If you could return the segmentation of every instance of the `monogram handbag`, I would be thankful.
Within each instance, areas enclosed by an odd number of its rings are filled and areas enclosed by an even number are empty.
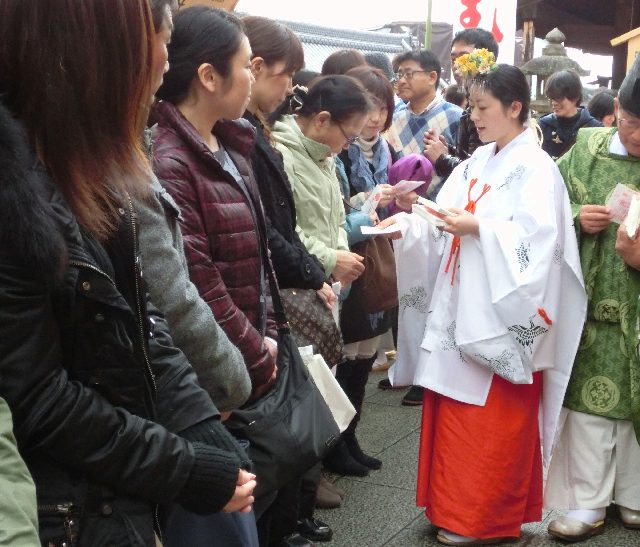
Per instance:
[[[397,281],[394,256],[390,241],[386,237],[377,236],[364,241],[353,246],[352,251],[363,256],[365,269],[361,276],[352,283],[350,298],[357,298],[361,308],[366,313],[375,313],[388,310],[398,306],[398,300]]]
[[[312,345],[315,353],[321,355],[326,363],[331,367],[344,361],[343,354],[343,344],[342,335],[333,317],[332,313],[321,300],[314,289],[282,289],[280,292],[285,312],[291,327],[291,333],[298,347]]]

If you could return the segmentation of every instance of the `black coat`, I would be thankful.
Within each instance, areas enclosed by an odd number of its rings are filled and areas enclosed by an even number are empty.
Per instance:
[[[555,160],[568,151],[574,144],[577,136],[578,130],[583,127],[602,127],[602,123],[591,116],[587,109],[583,107],[579,107],[576,122],[569,124],[565,123],[553,113],[545,115],[538,120],[543,136],[542,148]]]
[[[296,213],[293,193],[286,173],[281,155],[267,140],[262,124],[256,116],[247,111],[244,116],[256,129],[256,139],[251,158],[268,224],[267,233],[272,262],[280,288],[296,288],[317,289],[321,288],[325,280],[324,268],[316,257],[308,252],[295,230],[296,224]]]
[[[137,229],[131,200],[124,199],[119,210],[121,221],[115,234],[103,245],[81,230],[64,198],[28,147],[21,128],[0,105],[0,248],[0,394],[11,406],[17,443],[36,484],[41,539],[45,545],[74,545],[95,547],[104,545],[153,546],[153,505],[177,501],[193,511],[208,513],[222,509],[233,493],[239,467],[247,464],[245,454],[219,423],[217,411],[181,352],[173,346],[165,321],[148,302],[137,256]]]

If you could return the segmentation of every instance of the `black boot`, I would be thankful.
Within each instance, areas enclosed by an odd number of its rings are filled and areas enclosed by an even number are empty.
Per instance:
[[[344,439],[350,453],[356,461],[370,469],[375,470],[381,469],[382,461],[374,457],[368,455],[363,452],[354,433]]]
[[[352,455],[348,447],[343,438],[341,438],[338,443],[323,460],[324,467],[330,471],[342,475],[355,476],[362,477],[367,476],[369,472],[369,468],[357,461]]]
[[[344,431],[342,436],[351,454],[356,461],[370,469],[380,469],[382,464],[380,460],[367,455],[362,450],[355,435],[355,430],[359,421],[361,416],[367,380],[376,356],[364,359],[357,359],[351,362],[352,369],[345,389],[344,390],[356,410],[356,414],[346,430]]]

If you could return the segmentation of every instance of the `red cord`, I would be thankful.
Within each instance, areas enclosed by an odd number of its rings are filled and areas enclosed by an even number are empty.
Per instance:
[[[453,238],[449,256],[445,270],[447,274],[453,258],[453,266],[451,284],[452,286],[454,283],[456,269],[460,248],[460,236],[456,235]],[[464,209],[472,214],[475,214],[477,202],[491,189],[491,185],[484,184],[482,192],[475,200],[471,198],[471,192],[477,182],[478,178],[472,178],[469,184],[468,195],[468,202]]]

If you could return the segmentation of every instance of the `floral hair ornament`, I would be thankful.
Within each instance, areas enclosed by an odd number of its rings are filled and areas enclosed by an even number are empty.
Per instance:
[[[308,93],[308,88],[304,86],[300,85],[295,85],[292,89],[292,94],[290,98],[290,107],[292,112],[297,112],[303,105],[306,97]]]
[[[456,68],[461,77],[467,79],[472,79],[477,77],[486,75],[498,68],[494,54],[485,48],[481,49],[476,49],[471,52],[458,57],[454,62]]]

